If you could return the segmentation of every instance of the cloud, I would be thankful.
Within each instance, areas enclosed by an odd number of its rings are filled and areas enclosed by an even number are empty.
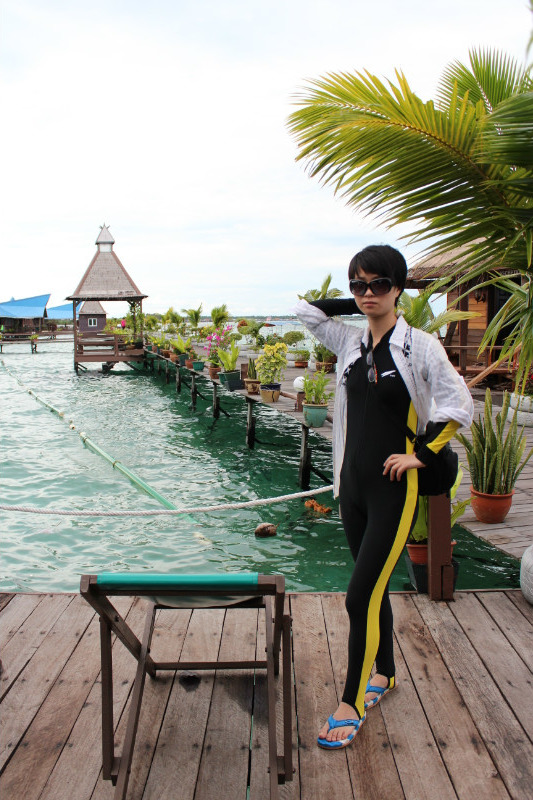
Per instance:
[[[367,4],[339,0],[335,3],[272,0],[269,4],[229,0],[225,2],[102,2],[85,3],[51,0],[46,4],[20,1],[4,3],[5,59],[2,104],[9,109],[9,124],[2,129],[4,193],[1,211],[5,260],[9,268],[3,281],[5,297],[52,291],[52,304],[59,303],[74,288],[93,255],[98,226],[106,221],[115,236],[117,253],[140,287],[149,294],[148,309],[226,303],[237,311],[284,312],[297,292],[318,285],[329,270],[338,286],[345,280],[346,263],[357,248],[371,241],[399,242],[399,232],[387,233],[375,222],[361,219],[295,163],[296,149],[285,126],[294,96],[305,80],[328,72],[364,68],[393,78],[394,67],[401,67],[416,90],[430,97],[444,65],[454,57],[465,58],[471,44],[498,44],[521,57],[530,20],[521,0],[508,2],[503,20],[499,0],[486,0],[482,15],[459,0],[450,0],[445,9],[423,2]]]

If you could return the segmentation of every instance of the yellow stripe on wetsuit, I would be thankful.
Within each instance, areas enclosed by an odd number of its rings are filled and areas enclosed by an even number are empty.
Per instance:
[[[425,443],[425,446],[432,452],[436,454],[449,442],[461,425],[454,420],[450,420],[434,440]]]
[[[399,558],[404,547],[412,525],[418,498],[418,469],[410,469],[406,471],[407,481],[406,499],[393,545],[385,564],[371,595],[367,616],[366,639],[365,655],[361,672],[361,682],[356,696],[355,707],[361,718],[364,713],[364,699],[367,679],[370,674],[377,653],[379,642],[379,619],[381,604],[386,587],[395,565]],[[417,416],[414,406],[411,401],[409,409],[407,425],[412,430],[416,430]],[[414,450],[414,445],[406,436],[406,454],[412,454]]]

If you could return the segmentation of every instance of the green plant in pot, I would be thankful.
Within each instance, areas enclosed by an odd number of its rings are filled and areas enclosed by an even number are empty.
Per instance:
[[[516,480],[533,454],[533,448],[525,456],[526,440],[523,428],[518,427],[517,408],[513,413],[506,431],[510,406],[510,397],[508,392],[504,392],[502,409],[497,413],[493,422],[493,408],[491,392],[487,388],[485,396],[484,414],[474,421],[471,427],[471,441],[463,434],[456,434],[457,438],[465,448],[471,477],[471,487],[472,507],[478,520],[487,523],[498,523],[504,520],[511,506]]]
[[[295,353],[295,359],[294,366],[298,368],[307,368],[310,355],[310,351],[307,349],[298,349],[294,351]]]
[[[533,427],[533,370],[530,369],[521,383],[516,383],[513,394],[511,395],[510,402],[511,408],[518,410],[517,417],[517,421],[521,424],[527,427]]]
[[[321,427],[324,423],[326,419],[328,411],[328,400],[334,396],[334,391],[327,391],[329,384],[329,377],[324,371],[317,371],[312,375],[307,372],[304,376],[304,382],[303,386],[304,396],[304,403],[302,404],[304,420],[309,427]]]
[[[249,358],[248,363],[248,369],[247,376],[244,380],[245,389],[249,394],[259,394],[260,381],[257,376],[257,372],[256,365],[254,359]]]
[[[224,371],[220,376],[220,380],[227,385],[229,389],[241,388],[240,372],[237,368],[237,364],[240,350],[235,340],[232,340],[228,349],[217,347],[217,354]]]
[[[185,365],[188,369],[193,369],[193,365],[194,361],[197,357],[197,355],[193,347],[190,345],[186,352]]]
[[[177,334],[176,339],[172,339],[170,343],[173,349],[175,354],[179,357],[179,362],[181,366],[184,366],[189,352],[191,348],[191,339],[190,337],[184,340],[180,334]]]
[[[280,382],[283,376],[283,372],[287,364],[287,345],[283,342],[278,342],[271,345],[266,344],[263,352],[256,361],[257,375],[261,383],[261,388],[260,388],[262,399],[267,402],[276,402],[279,398],[281,386]]]
[[[333,372],[334,366],[336,362],[336,355],[324,345],[317,341],[314,346],[313,352],[316,360],[316,369],[325,372]]]

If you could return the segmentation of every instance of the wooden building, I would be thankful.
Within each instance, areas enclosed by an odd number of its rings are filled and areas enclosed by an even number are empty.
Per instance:
[[[85,362],[101,362],[109,368],[120,362],[141,361],[144,355],[142,339],[142,300],[147,297],[138,288],[113,250],[115,241],[108,228],[104,223],[96,241],[97,251],[74,292],[67,299],[72,301],[74,326],[74,367],[78,372],[78,364]],[[88,333],[78,332],[75,323],[77,306],[83,302],[98,303],[101,309],[100,301],[113,302],[128,302],[135,327],[135,342],[126,345],[125,338],[117,334],[108,336],[104,332]]]
[[[454,289],[447,292],[447,307],[458,310],[476,312],[478,316],[449,325],[444,343],[451,361],[457,366],[462,374],[476,374],[486,369],[497,357],[501,341],[497,342],[496,347],[492,353],[487,349],[482,354],[478,354],[480,344],[489,323],[503,306],[509,296],[506,291],[495,285],[482,286],[488,277],[482,274],[474,283],[464,284],[460,290]],[[420,261],[408,271],[406,288],[423,290],[428,288],[432,282],[450,275],[450,284],[454,282],[459,261],[462,254],[459,249],[442,255],[430,256]],[[503,366],[494,371],[500,376],[509,374],[507,367]],[[459,296],[470,290],[469,294],[457,301]],[[507,271],[503,270],[500,274],[504,275]]]
[[[79,324],[78,329],[80,333],[99,333],[103,331],[105,327],[107,317],[106,312],[99,301],[85,301],[82,306],[79,312]]]
[[[47,316],[46,307],[51,294],[46,294],[15,300],[13,297],[11,300],[0,303],[0,328],[3,334],[10,334],[22,336],[28,336],[32,333],[41,331],[45,326],[45,320]]]

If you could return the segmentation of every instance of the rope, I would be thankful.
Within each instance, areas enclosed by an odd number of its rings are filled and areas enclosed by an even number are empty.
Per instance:
[[[134,473],[119,460],[109,454],[82,431],[78,431],[79,436],[85,446],[94,453],[105,459],[114,469],[121,473],[135,486],[162,504],[165,508],[174,510],[175,506],[155,489]],[[0,360],[1,366],[18,382],[21,387],[37,401],[59,417],[68,422],[70,430],[76,430],[76,427],[71,419],[65,420],[65,414],[43,399],[27,386],[15,375],[6,367],[4,361]]]
[[[271,505],[289,500],[307,497],[325,493],[333,490],[333,484],[313,490],[270,498],[234,503],[206,506],[201,506],[183,509],[158,509],[139,511],[83,511],[52,509],[41,509],[30,506],[8,505],[0,504],[0,510],[45,515],[55,515],[76,517],[135,517],[158,516],[171,516],[195,513],[209,513],[214,511],[240,509],[257,507],[265,505]]]

